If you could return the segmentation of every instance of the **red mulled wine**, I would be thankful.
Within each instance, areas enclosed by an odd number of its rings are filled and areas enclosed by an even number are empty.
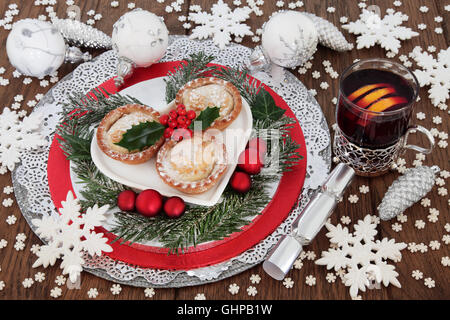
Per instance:
[[[340,129],[349,141],[361,147],[374,149],[383,148],[395,144],[407,131],[412,111],[412,103],[416,96],[416,92],[412,82],[400,75],[386,69],[367,68],[348,71],[341,76],[339,99],[336,113],[337,123]]]

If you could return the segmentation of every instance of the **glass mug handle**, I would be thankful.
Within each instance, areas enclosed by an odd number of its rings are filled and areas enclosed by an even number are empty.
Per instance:
[[[414,150],[421,153],[427,154],[431,153],[433,149],[435,144],[435,140],[433,136],[430,131],[423,127],[419,125],[415,125],[409,127],[406,133],[404,141],[405,141],[404,144],[403,148],[405,149],[409,149]],[[421,147],[415,145],[407,144],[409,134],[412,133],[416,132],[417,131],[424,134],[428,140],[430,144],[429,148],[425,148]]]

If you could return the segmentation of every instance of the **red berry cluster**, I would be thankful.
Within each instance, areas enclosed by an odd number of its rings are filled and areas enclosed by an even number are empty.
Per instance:
[[[185,204],[184,200],[176,196],[170,197],[164,201],[163,196],[158,191],[151,189],[147,189],[138,194],[131,190],[124,190],[118,195],[117,202],[118,207],[123,211],[132,211],[136,209],[141,215],[148,217],[153,217],[159,214],[163,210],[166,215],[171,218],[178,218],[185,212]]]
[[[196,117],[195,111],[191,110],[187,111],[183,104],[179,104],[175,110],[171,110],[168,114],[161,115],[159,120],[162,125],[167,126],[164,132],[164,138],[170,138],[176,141],[192,137],[193,133],[189,127],[191,123]]]

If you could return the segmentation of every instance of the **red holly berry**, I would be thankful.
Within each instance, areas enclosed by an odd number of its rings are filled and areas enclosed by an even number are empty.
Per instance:
[[[187,113],[185,107],[184,109],[184,105],[183,108],[177,108],[177,111],[178,115],[183,116],[185,116]]]
[[[166,138],[170,138],[172,135],[174,131],[174,129],[170,127],[169,127],[165,129],[164,132],[164,137]]]
[[[135,207],[136,193],[131,190],[125,190],[121,192],[120,192],[117,199],[117,204],[121,211],[133,211]]]
[[[252,183],[250,176],[247,173],[243,172],[237,171],[235,172],[234,172],[230,180],[230,186],[237,192],[241,193],[245,193],[249,191],[251,187]]]
[[[171,137],[172,139],[173,140],[177,142],[181,141],[183,139],[184,129],[176,128],[178,129],[175,129]]]
[[[187,119],[185,124],[187,128],[188,127],[191,125],[191,120],[189,119]]]
[[[183,135],[183,139],[187,139],[192,138],[193,134],[193,131],[190,129],[184,129]]]
[[[196,114],[194,110],[190,110],[186,112],[188,113],[186,114],[188,119],[192,120],[196,118]]]
[[[159,121],[162,125],[167,126],[169,119],[169,115],[165,114],[164,114],[160,116]]]
[[[176,121],[176,117],[175,119],[170,119],[168,122],[169,127],[172,128],[176,128],[178,124],[177,119]]]
[[[179,197],[175,196],[173,196],[166,200],[163,207],[165,213],[168,217],[173,218],[177,218],[181,216],[185,211],[186,206],[184,200]]]
[[[175,110],[171,110],[169,113],[169,115],[171,119],[176,119],[178,116],[177,112]]]
[[[238,167],[242,170],[249,174],[253,175],[258,174],[263,166],[260,155],[256,149],[251,148],[243,151],[240,155],[238,159]]]
[[[179,117],[178,115],[177,121],[179,125],[183,125],[185,124],[187,119],[186,118],[185,116],[181,115]]]
[[[182,104],[178,104],[176,108],[179,109],[184,109],[185,111],[185,106]]]
[[[259,138],[254,138],[250,140],[248,144],[248,148],[252,148],[257,150],[261,157],[262,159],[265,154],[266,154],[267,150],[267,145],[266,143],[263,139]]]
[[[153,217],[157,215],[161,211],[163,204],[163,198],[161,194],[157,191],[152,189],[148,189],[143,191],[137,196],[135,204],[138,212],[143,215],[147,217]]]

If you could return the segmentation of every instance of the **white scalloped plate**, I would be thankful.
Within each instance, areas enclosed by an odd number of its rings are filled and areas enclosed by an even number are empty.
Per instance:
[[[104,154],[98,146],[95,133],[91,145],[91,154],[93,162],[104,175],[124,185],[138,190],[153,189],[158,190],[163,196],[179,196],[185,201],[189,203],[206,206],[212,206],[218,202],[234,171],[239,155],[245,148],[251,133],[253,120],[250,107],[246,101],[242,99],[243,103],[241,112],[237,118],[228,128],[224,130],[225,137],[224,142],[226,146],[228,159],[232,160],[225,174],[219,182],[211,189],[201,194],[185,194],[165,184],[159,176],[155,167],[155,157],[142,164],[135,165],[131,165],[112,159]],[[165,86],[164,77],[160,77],[141,82],[125,89],[120,92],[120,94],[133,96],[145,104],[155,109],[161,113],[166,113],[173,107],[173,103],[167,105],[165,101]]]

